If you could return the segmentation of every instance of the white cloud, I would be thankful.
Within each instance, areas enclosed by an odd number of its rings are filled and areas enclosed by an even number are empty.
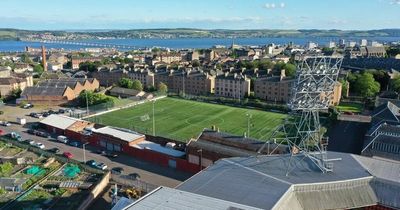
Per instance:
[[[282,3],[266,3],[262,6],[267,9],[283,8],[286,6],[285,3],[281,2]]]

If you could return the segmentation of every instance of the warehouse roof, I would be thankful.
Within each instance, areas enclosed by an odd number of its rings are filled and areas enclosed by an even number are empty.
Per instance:
[[[232,202],[201,195],[170,188],[166,187],[159,187],[140,199],[125,208],[125,210],[129,210],[133,209],[137,210],[146,209],[163,209],[186,210],[200,209],[203,210],[219,210],[238,209],[255,210],[260,208],[257,208]]]
[[[76,122],[80,121],[84,121],[82,120],[70,117],[63,115],[59,115],[53,114],[40,121],[41,124],[43,124],[58,128],[63,130],[66,129],[71,126]]]
[[[293,209],[331,209],[354,208],[373,205],[379,202],[387,203],[396,208],[400,208],[399,198],[395,198],[396,194],[377,195],[376,191],[396,187],[400,182],[399,171],[400,163],[393,162],[380,164],[378,160],[345,153],[328,152],[328,158],[342,158],[334,163],[334,168],[332,172],[322,173],[310,159],[301,154],[294,155],[291,159],[290,155],[245,157],[239,157],[223,159],[194,176],[180,185],[177,189],[260,208],[267,209],[285,209],[289,206]],[[289,169],[290,174],[286,176]]]
[[[181,157],[185,155],[185,152],[184,152],[170,148],[161,146],[162,145],[153,142],[147,141],[142,141],[133,146],[134,147],[140,149],[148,149],[157,152],[169,155],[175,157]]]
[[[112,126],[107,126],[100,128],[92,130],[94,131],[92,132],[97,133],[109,135],[124,141],[130,142],[136,140],[136,139],[144,137],[144,135],[127,129],[111,127]]]

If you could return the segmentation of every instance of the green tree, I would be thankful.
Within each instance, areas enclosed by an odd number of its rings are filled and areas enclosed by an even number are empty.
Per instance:
[[[13,169],[13,164],[9,162],[4,162],[6,163],[0,164],[0,176],[2,177],[9,176]]]
[[[33,62],[31,58],[29,57],[30,56],[25,53],[21,55],[21,61],[25,63],[32,63]]]
[[[144,90],[143,89],[142,83],[138,80],[134,80],[132,83],[132,89],[140,91]]]
[[[296,74],[296,66],[293,64],[288,63],[284,65],[283,68],[284,70],[285,68],[285,75],[288,77],[294,77]]]
[[[79,70],[87,71],[92,72],[97,71],[98,69],[102,64],[101,62],[97,61],[96,62],[92,62],[86,61],[87,62],[80,63],[79,66]]]
[[[160,93],[165,94],[167,93],[168,89],[167,85],[165,83],[161,82],[159,83],[157,88]]]
[[[377,82],[379,82],[381,89],[382,89],[386,90],[388,86],[390,81],[390,77],[388,73],[384,70],[369,69],[367,70],[366,71],[374,75],[373,76],[374,78]]]
[[[34,66],[33,71],[39,75],[41,75],[44,71],[43,66],[40,64],[38,64]]]
[[[341,77],[338,81],[341,83],[342,87],[342,89],[341,93],[342,97],[348,96],[347,95],[349,89],[349,85],[348,81],[342,78]]]
[[[78,97],[78,101],[81,106],[85,106],[88,104],[89,106],[94,105],[105,103],[113,103],[113,99],[112,98],[100,93],[95,93],[92,91],[87,91],[85,90],[80,93]],[[86,103],[86,98],[87,100],[88,103]]]
[[[200,62],[197,60],[193,60],[192,62],[192,66],[195,67],[199,67],[200,66]]]
[[[132,89],[133,85],[133,81],[131,79],[127,78],[121,78],[118,84],[120,87]]]
[[[376,81],[375,80],[372,74],[368,72],[364,72],[364,73],[358,76],[354,84],[354,89],[356,93],[365,98],[367,98],[375,96],[380,90],[380,84]]]
[[[396,76],[391,82],[390,85],[392,90],[398,92],[400,92],[400,76]]]

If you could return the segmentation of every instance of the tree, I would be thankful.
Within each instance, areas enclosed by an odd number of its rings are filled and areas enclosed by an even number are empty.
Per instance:
[[[199,67],[200,66],[200,62],[197,60],[193,60],[192,62],[192,66],[195,67]]]
[[[132,89],[133,85],[133,81],[131,79],[127,78],[121,78],[118,84],[120,87]]]
[[[78,97],[79,104],[82,106],[86,106],[88,104],[89,106],[104,103],[112,103],[114,102],[112,98],[100,93],[94,93],[93,91],[89,91],[85,90],[81,92]],[[88,103],[86,103],[86,98],[87,100]]]
[[[144,90],[143,89],[142,83],[138,80],[134,80],[132,83],[132,89],[140,91]]]
[[[160,93],[165,94],[167,93],[168,89],[167,85],[165,83],[161,82],[159,83],[157,88]]]
[[[97,71],[98,69],[102,64],[101,62],[97,61],[96,62],[92,62],[86,61],[87,62],[80,63],[79,66],[79,70],[87,71],[92,72]]]
[[[390,77],[387,72],[383,70],[369,69],[368,68],[367,72],[371,73],[376,81],[380,83],[381,89],[387,89],[388,86],[390,81]]]
[[[346,79],[340,78],[338,81],[340,82],[342,86],[342,90],[341,93],[342,97],[347,97],[349,89],[349,85],[348,81],[344,80]]]
[[[391,85],[391,89],[397,92],[400,92],[400,76],[396,76],[391,82],[390,87]]]
[[[43,66],[40,64],[38,64],[34,66],[33,71],[39,75],[41,75],[44,71]]]
[[[296,66],[293,64],[288,63],[284,65],[283,68],[284,70],[285,68],[285,75],[288,77],[294,77],[296,74]]]
[[[354,84],[354,88],[356,92],[357,93],[361,96],[365,98],[367,98],[375,96],[380,90],[380,84],[376,81],[375,80],[372,74],[368,72],[364,72],[364,73],[358,76]]]
[[[33,62],[31,58],[29,57],[30,56],[25,53],[21,55],[21,61],[25,63],[32,63]]]

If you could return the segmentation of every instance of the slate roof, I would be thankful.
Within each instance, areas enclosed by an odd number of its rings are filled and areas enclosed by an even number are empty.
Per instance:
[[[66,87],[42,87],[33,86],[29,87],[26,87],[22,93],[20,94],[23,95],[39,95],[56,96],[63,96],[65,91],[68,88]]]

